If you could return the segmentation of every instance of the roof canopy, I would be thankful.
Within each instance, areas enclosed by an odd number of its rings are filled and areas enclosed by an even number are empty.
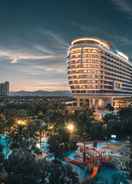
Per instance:
[[[112,45],[111,42],[107,42],[107,41],[94,38],[90,38],[86,37],[87,38],[81,38],[73,40],[71,44],[73,45],[76,44],[81,44],[85,43],[90,44],[98,44],[103,46],[109,49],[110,49]]]

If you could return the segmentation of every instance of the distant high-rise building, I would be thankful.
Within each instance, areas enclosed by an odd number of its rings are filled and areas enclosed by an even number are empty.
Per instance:
[[[0,96],[7,96],[9,93],[9,82],[7,81],[3,83],[0,83]]]
[[[82,38],[73,40],[68,50],[67,62],[68,68],[68,75],[69,85],[76,100],[77,106],[80,107],[82,103],[91,107],[100,107],[105,106],[109,103],[116,107],[120,106],[126,102],[124,99],[132,96],[132,64],[129,59],[126,55],[120,52],[113,49],[111,42],[106,41],[94,38]]]

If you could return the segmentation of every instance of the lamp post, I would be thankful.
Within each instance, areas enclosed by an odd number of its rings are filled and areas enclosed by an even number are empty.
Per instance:
[[[84,142],[83,155],[83,162],[85,162],[86,158],[86,144],[84,140]]]
[[[83,162],[85,162],[86,158],[86,140],[84,140],[88,138],[87,137],[86,133],[83,133]]]
[[[66,127],[68,131],[72,134],[74,132],[75,128],[75,127],[73,123],[69,123],[69,125],[68,123]]]
[[[53,133],[54,129],[54,125],[53,124],[49,124],[48,127],[48,133],[49,135],[53,135],[54,131]]]
[[[19,119],[17,120],[16,121],[17,126],[18,124],[20,136],[19,138],[21,144],[21,141],[22,143],[21,139],[20,139],[22,135],[22,128],[26,126],[27,124],[27,120],[23,119]]]
[[[70,134],[71,139],[72,137],[72,136],[75,131],[75,125],[72,123],[68,123],[66,126],[66,128]]]
[[[17,125],[18,125],[22,127],[26,126],[27,124],[27,120],[23,119],[19,119],[16,121]]]
[[[45,122],[41,122],[40,121],[41,125],[39,132],[39,137],[40,149],[41,149],[42,140],[42,136],[44,131],[44,129],[46,126]]]

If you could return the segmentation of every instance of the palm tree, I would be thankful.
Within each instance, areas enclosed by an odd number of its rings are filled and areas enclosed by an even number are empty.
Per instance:
[[[76,118],[75,119],[76,124],[77,128],[77,132],[80,137],[83,137],[84,134],[86,138],[86,134],[88,138],[89,135],[90,137],[90,128],[92,125],[93,120],[92,113],[89,111],[79,111],[75,113]]]
[[[44,133],[45,133],[47,129],[47,124],[43,121],[45,120],[39,119],[35,119],[35,121],[34,119],[30,125],[30,131],[32,131],[32,137],[33,135],[33,134],[36,135],[36,139],[38,140],[39,138],[40,147],[41,149],[42,137]],[[33,131],[34,129],[34,132]]]
[[[54,130],[55,132],[59,130],[58,129],[61,127],[64,127],[65,119],[66,121],[65,110],[65,106],[59,101],[54,101],[51,103],[49,103],[46,114],[45,115],[45,122],[47,122],[47,124],[51,124],[54,125]]]
[[[132,120],[132,108],[130,107],[126,107],[128,108],[121,109],[119,112],[119,116],[122,128],[122,136],[124,137],[131,136],[132,134],[132,128],[131,124]]]

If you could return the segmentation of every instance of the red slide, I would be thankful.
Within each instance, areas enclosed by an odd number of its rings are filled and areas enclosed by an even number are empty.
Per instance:
[[[72,164],[79,166],[80,166],[84,163],[80,160],[72,160],[66,157],[65,156],[64,160],[70,162]]]
[[[94,166],[91,174],[90,177],[93,178],[97,175],[99,168],[99,166]]]

